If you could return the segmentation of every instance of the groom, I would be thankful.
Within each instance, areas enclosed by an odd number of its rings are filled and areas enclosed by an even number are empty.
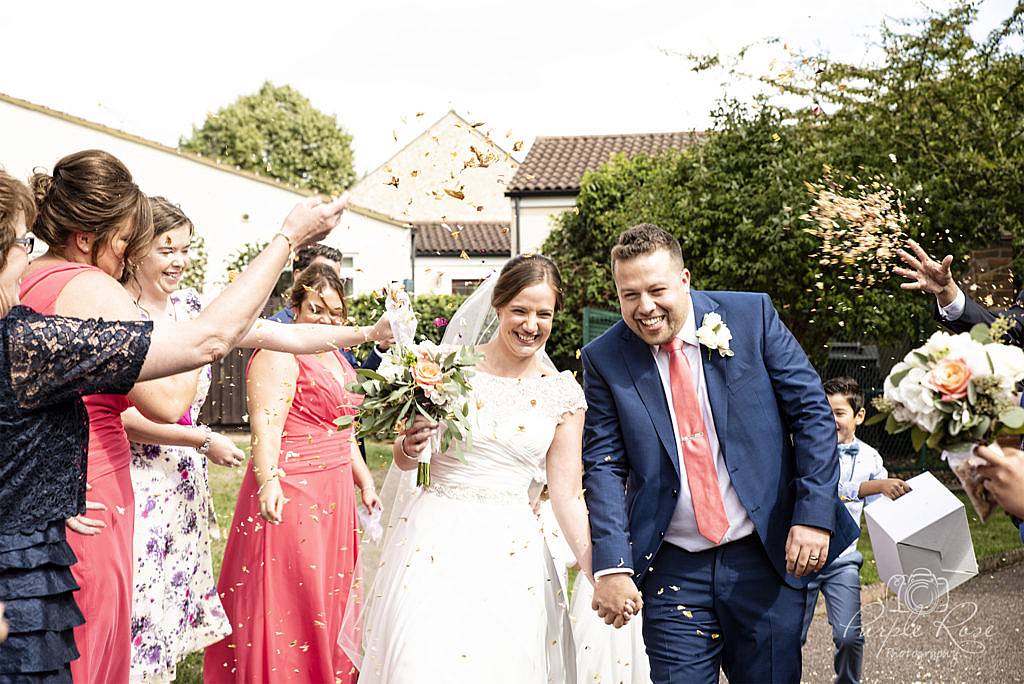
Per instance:
[[[801,631],[808,576],[819,571],[858,536],[858,529],[837,498],[838,462],[835,422],[818,376],[765,294],[691,291],[678,240],[655,225],[641,224],[624,231],[612,251],[612,266],[623,320],[583,349],[584,385],[588,404],[583,447],[585,494],[590,516],[596,582],[594,607],[608,623],[622,624],[642,594],[644,635],[654,682],[718,682],[720,666],[732,682],[799,682],[801,673]]]

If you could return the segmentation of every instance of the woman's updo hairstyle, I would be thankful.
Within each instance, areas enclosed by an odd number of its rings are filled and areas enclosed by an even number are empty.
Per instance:
[[[344,284],[334,267],[319,262],[313,264],[302,270],[289,292],[289,306],[296,315],[310,292],[320,294],[327,289],[332,289],[341,297],[343,317],[347,320],[348,316],[347,303],[345,299]]]
[[[563,304],[562,282],[558,267],[550,258],[537,254],[518,255],[509,260],[503,267],[495,284],[491,304],[496,310],[504,307],[524,289],[538,283],[547,283],[555,293],[555,312],[559,311]]]
[[[152,208],[153,224],[153,238],[157,238],[163,234],[184,226],[188,227],[190,236],[194,234],[194,226],[192,222],[179,206],[172,203],[167,199],[161,196],[153,196],[148,199]]]
[[[23,213],[26,226],[31,226],[35,218],[36,210],[32,195],[28,189],[23,183],[4,171],[0,168],[0,271],[6,266],[7,256],[16,238],[15,221],[19,215]]]
[[[110,242],[114,235],[127,224],[131,229],[124,257],[127,271],[149,253],[153,234],[153,217],[150,202],[134,182],[130,172],[115,156],[99,150],[86,150],[65,156],[54,166],[52,175],[36,171],[30,182],[38,212],[31,231],[57,255],[66,256],[64,249],[77,231],[96,235],[92,251],[92,263],[96,263],[97,256]]]

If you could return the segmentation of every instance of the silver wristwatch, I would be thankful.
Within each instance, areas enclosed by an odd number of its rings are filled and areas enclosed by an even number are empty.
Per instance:
[[[196,450],[199,454],[205,456],[208,452],[211,445],[212,435],[213,434],[211,429],[208,425],[199,424],[197,427],[205,431],[205,437],[203,442]]]

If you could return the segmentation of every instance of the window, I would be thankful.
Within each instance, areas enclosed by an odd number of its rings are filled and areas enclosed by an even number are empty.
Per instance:
[[[452,279],[452,294],[463,295],[469,295],[479,286],[483,279]]]
[[[341,262],[341,277],[344,283],[344,295],[351,298],[354,294],[354,280],[356,273],[354,262],[354,255],[344,255]]]

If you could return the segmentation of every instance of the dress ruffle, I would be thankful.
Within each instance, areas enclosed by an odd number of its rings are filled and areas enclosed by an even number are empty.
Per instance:
[[[0,535],[0,601],[5,602],[5,615],[10,627],[10,637],[0,648],[0,682],[71,682],[69,663],[79,656],[73,637],[73,628],[84,623],[84,618],[74,600],[73,592],[79,588],[69,569],[77,560],[66,540],[64,523],[62,519],[39,529]]]

